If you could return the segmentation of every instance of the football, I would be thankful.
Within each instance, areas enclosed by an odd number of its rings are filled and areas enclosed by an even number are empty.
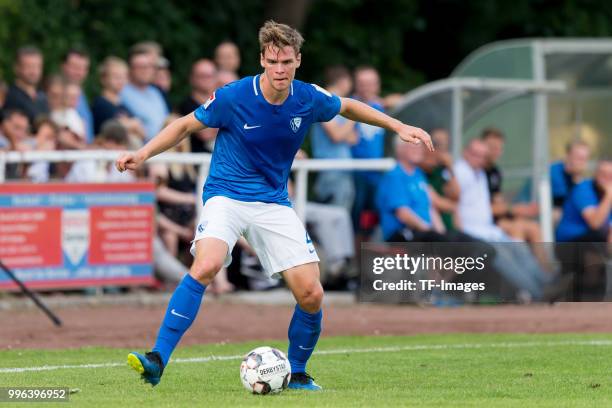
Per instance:
[[[240,366],[240,378],[245,388],[254,394],[261,394],[276,393],[280,392],[286,388],[290,380],[291,372],[290,364],[284,353],[277,349],[265,346],[259,347],[249,352],[244,358]]]

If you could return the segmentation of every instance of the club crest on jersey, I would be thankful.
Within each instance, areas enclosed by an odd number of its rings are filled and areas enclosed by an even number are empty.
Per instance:
[[[302,118],[300,117],[295,117],[291,119],[290,124],[291,128],[295,134],[299,130],[302,120]]]

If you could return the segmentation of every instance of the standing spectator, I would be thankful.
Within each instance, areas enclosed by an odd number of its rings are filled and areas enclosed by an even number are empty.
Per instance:
[[[153,85],[161,92],[163,97],[166,104],[167,109],[170,113],[172,110],[172,106],[170,102],[169,95],[171,89],[172,83],[172,77],[170,69],[170,63],[168,59],[162,56],[157,59],[155,77],[154,75]]]
[[[215,64],[219,70],[232,72],[237,75],[239,70],[241,61],[239,49],[236,44],[230,41],[224,41],[217,46],[215,50],[214,56]]]
[[[363,210],[374,210],[374,198],[381,173],[374,171],[356,171],[355,176],[355,198],[352,211],[354,224],[357,231],[361,231],[363,224],[361,220]],[[359,123],[356,127],[358,135],[358,142],[350,148],[354,159],[378,159],[384,156],[384,129],[367,124]],[[380,78],[376,69],[369,66],[362,66],[355,69],[355,98],[383,112],[380,96]]]
[[[553,204],[555,208],[560,209],[562,208],[565,200],[569,195],[574,186],[580,182],[585,175],[590,157],[590,148],[588,144],[581,140],[575,140],[567,144],[566,149],[566,156],[564,160],[553,163],[550,168],[552,193],[553,197]]]
[[[165,120],[169,113],[162,95],[158,89],[151,85],[155,74],[155,63],[153,55],[141,50],[136,50],[129,55],[129,73],[130,81],[122,90],[120,94],[121,100],[124,106],[132,112],[144,125],[146,140],[147,141],[157,134],[161,129]]]
[[[25,46],[18,49],[14,66],[15,82],[9,87],[3,107],[4,110],[18,109],[26,114],[32,126],[37,116],[43,114],[47,114],[49,110],[46,97],[44,93],[38,89],[39,84],[42,77],[43,69],[43,58],[42,54],[38,48],[31,46]]]
[[[230,83],[238,80],[239,78],[237,74],[233,72],[221,70],[217,72],[217,79],[216,83],[217,87],[218,88],[222,87]]]
[[[351,146],[357,142],[357,133],[355,127],[355,122],[338,115],[329,122],[317,123],[312,126],[312,147],[313,157],[319,159],[351,159]],[[347,171],[336,171],[332,170],[319,172],[316,180],[315,191],[318,201],[344,207],[350,214],[355,194],[354,181],[351,173]],[[349,95],[352,89],[352,81],[349,71],[343,66],[329,67],[326,72],[326,90],[341,97]]]
[[[84,92],[83,86],[89,72],[90,64],[90,60],[89,56],[84,50],[77,48],[71,48],[64,55],[62,66],[62,73],[67,80],[79,86],[81,90],[77,103],[76,110],[83,122],[85,127],[85,133],[86,141],[89,145],[93,142],[94,134],[94,129],[93,116],[86,96]]]
[[[4,116],[0,124],[0,151],[6,151],[10,150],[24,152],[35,148],[35,140],[29,136],[29,124],[28,119],[24,112],[16,109],[9,109],[4,112]],[[22,163],[7,163],[5,172],[7,180],[17,180],[22,179],[25,175],[25,170],[26,166]]]
[[[0,80],[0,119],[1,121],[2,113],[2,107],[3,107],[5,103],[6,97],[8,91],[8,87],[5,81],[1,79]]]
[[[195,110],[209,99],[217,87],[217,69],[214,63],[208,59],[199,59],[192,66],[190,77],[191,93],[179,106],[179,113],[182,115],[187,115]],[[212,145],[217,133],[216,129],[208,128],[190,135],[191,151],[195,153],[206,152],[212,152]]]
[[[60,128],[59,139],[60,148],[65,149],[83,149],[86,145],[86,136],[85,124],[76,109],[81,91],[79,86],[75,83],[69,82],[64,76],[51,76],[47,81],[47,85],[46,89],[49,100],[49,106],[51,111],[50,117],[56,125]]]
[[[113,119],[118,119],[126,128],[130,137],[130,140],[135,139],[140,142],[136,144],[142,144],[145,135],[144,130],[139,120],[133,117],[132,113],[121,103],[120,96],[121,91],[127,83],[128,79],[128,68],[126,63],[121,59],[113,56],[109,56],[103,61],[99,68],[99,73],[102,90],[101,94],[95,98],[92,107],[92,111],[94,119],[94,129],[96,134],[100,133],[101,128],[106,121]]]

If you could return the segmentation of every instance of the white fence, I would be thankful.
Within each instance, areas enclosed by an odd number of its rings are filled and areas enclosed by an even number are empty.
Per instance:
[[[391,159],[363,160],[348,159],[336,160],[310,159],[294,160],[292,168],[295,174],[295,187],[294,208],[300,218],[304,221],[305,207],[307,197],[309,172],[325,170],[379,170],[383,171],[391,169],[395,164],[395,160]],[[114,162],[122,152],[116,151],[91,150],[87,151],[56,151],[0,152],[0,183],[5,183],[5,169],[7,163],[34,162],[38,161],[57,162],[68,162],[88,160],[110,163]],[[197,194],[201,198],[203,185],[208,173],[211,158],[211,154],[205,153],[164,153],[151,159],[150,162],[189,164],[197,166],[199,170],[198,189]]]

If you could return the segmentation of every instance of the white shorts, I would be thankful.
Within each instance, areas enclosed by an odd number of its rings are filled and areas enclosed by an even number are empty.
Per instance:
[[[319,261],[315,248],[301,221],[293,209],[287,206],[271,203],[237,201],[223,196],[215,196],[206,201],[197,226],[191,248],[191,254],[195,257],[195,243],[199,240],[210,237],[219,239],[227,243],[228,251],[224,264],[226,268],[232,261],[231,253],[238,239],[243,236],[254,250],[267,274],[274,277],[281,272],[290,268],[304,264]]]

